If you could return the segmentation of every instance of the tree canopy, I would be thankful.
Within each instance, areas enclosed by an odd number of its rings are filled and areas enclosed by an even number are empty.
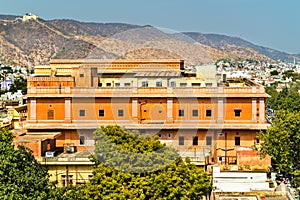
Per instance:
[[[294,175],[292,182],[296,188],[300,186],[300,117],[300,97],[298,93],[298,84],[294,84],[289,88],[285,88],[279,93],[275,90],[269,87],[267,91],[271,96],[267,104],[276,111],[275,115],[275,119],[272,121],[272,125],[268,128],[266,132],[261,132],[257,135],[263,142],[257,147],[263,155],[269,154],[272,158],[272,166],[277,172],[281,172]]]
[[[102,127],[94,132],[95,142],[95,155],[91,158],[95,163],[93,171],[93,177],[88,184],[79,188],[73,188],[74,193],[82,194],[81,199],[200,199],[211,191],[211,186],[210,179],[206,173],[188,161],[186,163],[180,158],[175,150],[160,143],[157,138],[152,139],[150,136],[143,136],[136,132],[131,132],[123,129],[117,126],[109,126],[107,127]],[[73,193],[68,191],[65,193]]]
[[[49,184],[49,176],[46,169],[39,164],[37,160],[33,156],[31,151],[27,149],[23,146],[19,146],[15,148],[13,144],[12,145],[13,137],[12,132],[6,129],[2,129],[0,132],[0,196],[1,199],[32,199],[36,200],[51,199],[51,194],[54,194]]]
[[[276,110],[287,110],[293,112],[300,112],[300,100],[298,91],[300,88],[300,83],[297,82],[297,83],[292,84],[290,88],[284,87],[281,92],[277,92],[275,88],[271,86],[266,88],[266,91],[271,97],[267,99],[267,105],[273,109]]]
[[[27,94],[27,79],[26,79],[22,77],[18,77],[20,78],[16,78],[13,83],[10,87],[9,91],[13,93],[17,92],[17,90],[22,90],[22,94]]]
[[[175,150],[159,142],[157,138],[153,139],[149,136],[143,136],[136,132],[131,132],[123,129],[117,126],[109,126],[107,127],[102,127],[94,132],[95,142],[95,153],[91,158],[95,163],[93,171],[93,177],[89,183],[83,186],[72,186],[65,188],[55,189],[49,182],[49,176],[46,169],[41,166],[34,158],[31,151],[22,146],[15,147],[12,143],[13,137],[9,130],[3,129],[0,132],[0,195],[1,199],[50,199],[54,200],[81,199],[167,199],[200,199],[204,196],[209,194],[212,189],[210,179],[206,173],[188,161],[184,162],[180,157]]]

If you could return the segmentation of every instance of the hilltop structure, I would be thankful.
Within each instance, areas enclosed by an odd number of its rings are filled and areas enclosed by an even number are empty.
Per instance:
[[[94,149],[93,131],[101,126],[117,124],[131,130],[138,130],[143,134],[158,136],[161,141],[177,149],[182,157],[189,157],[196,165],[205,167],[209,170],[212,165],[216,164],[220,165],[222,170],[256,169],[267,170],[270,163],[270,157],[260,160],[258,152],[252,151],[252,146],[260,142],[256,137],[256,132],[267,129],[265,114],[266,93],[264,87],[249,80],[236,78],[226,79],[226,77],[218,78],[214,76],[216,70],[214,66],[207,67],[186,67],[183,60],[52,60],[49,66],[37,66],[33,77],[28,78],[28,119],[26,125],[27,133],[17,139],[15,143],[26,145],[34,150],[35,156],[52,170],[56,179],[62,185],[67,185],[72,178],[72,184],[80,184],[89,179],[92,164],[86,156]]]
[[[37,20],[39,17],[36,15],[34,15],[30,13],[27,13],[23,16],[22,21],[25,22],[31,20]]]

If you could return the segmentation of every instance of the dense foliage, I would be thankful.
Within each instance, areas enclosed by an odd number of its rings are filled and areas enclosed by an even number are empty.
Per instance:
[[[276,90],[274,87],[267,87],[266,91],[271,97],[267,99],[267,104],[268,106],[276,111],[282,110],[286,110],[292,112],[300,112],[300,100],[298,90],[300,89],[300,85],[298,82],[297,84],[293,84],[289,89],[287,88],[283,88],[282,91],[278,92]]]
[[[46,169],[41,166],[34,158],[31,151],[22,146],[15,148],[12,143],[13,137],[10,131],[6,130],[1,130],[0,135],[0,199],[49,199],[55,200],[82,199],[196,199],[200,199],[204,196],[208,195],[212,188],[211,187],[210,179],[204,171],[199,169],[188,161],[184,163],[174,149],[167,147],[159,142],[157,138],[153,139],[149,136],[142,136],[137,132],[129,132],[117,126],[109,126],[107,127],[102,127],[94,132],[95,140],[95,154],[91,158],[95,163],[91,182],[83,186],[72,186],[64,188],[53,188],[49,182],[49,176]]]
[[[267,92],[272,96],[268,100],[268,106],[275,110],[275,118],[272,122],[272,124],[265,133],[261,132],[257,136],[264,142],[258,147],[263,154],[267,154],[271,155],[272,159],[272,165],[275,170],[282,173],[295,175],[292,180],[293,186],[300,187],[300,145],[300,97],[298,93],[299,84],[295,84],[288,88],[284,88],[281,92],[277,92],[274,88],[267,88]]]
[[[22,94],[27,94],[27,79],[22,78],[24,77],[18,77],[20,78],[16,78],[13,83],[10,87],[9,91],[13,93],[17,92],[17,90],[21,90],[22,92]]]
[[[204,196],[209,194],[211,187],[210,179],[204,171],[199,169],[193,164],[183,162],[174,149],[167,147],[159,142],[157,138],[153,139],[149,136],[142,136],[136,132],[129,132],[117,126],[110,126],[106,127],[102,127],[94,132],[95,140],[95,154],[92,159],[96,162],[93,171],[93,177],[91,182],[84,186],[79,188],[74,187],[69,190],[65,191],[65,194],[75,195],[77,199],[170,199],[200,199]]]
[[[0,199],[41,199],[52,199],[51,195],[54,195],[55,191],[51,189],[49,182],[49,176],[46,169],[41,166],[35,159],[30,151],[23,146],[18,146],[16,149],[12,143],[13,139],[12,132],[3,128],[0,132],[0,195]]]

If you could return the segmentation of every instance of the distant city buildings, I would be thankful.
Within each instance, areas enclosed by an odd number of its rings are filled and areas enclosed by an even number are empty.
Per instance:
[[[300,73],[300,64],[295,62],[296,63],[286,63],[282,61],[278,61],[273,63],[249,60],[237,62],[227,60],[223,59],[216,63],[217,67],[217,72],[229,78],[248,78],[256,82],[265,86],[275,85],[274,84],[278,85],[277,91],[281,91],[282,87],[288,87],[293,82],[292,78],[287,76],[288,73]]]
[[[24,96],[21,90],[17,90],[16,92],[8,92],[11,88],[14,83],[14,81],[20,78],[26,79],[29,71],[27,67],[13,66],[4,65],[4,64],[0,62],[0,83],[1,87],[0,106],[0,127],[10,127],[21,131],[23,127],[23,123],[26,119],[27,113],[27,97]]]

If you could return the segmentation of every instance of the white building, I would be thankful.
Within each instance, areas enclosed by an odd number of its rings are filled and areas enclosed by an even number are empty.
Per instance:
[[[262,191],[274,191],[274,188],[269,188],[269,183],[266,172],[254,172],[248,171],[250,172],[244,171],[241,172],[237,171],[220,171],[220,167],[218,166],[214,166],[213,169],[213,182],[214,192],[241,192]]]

